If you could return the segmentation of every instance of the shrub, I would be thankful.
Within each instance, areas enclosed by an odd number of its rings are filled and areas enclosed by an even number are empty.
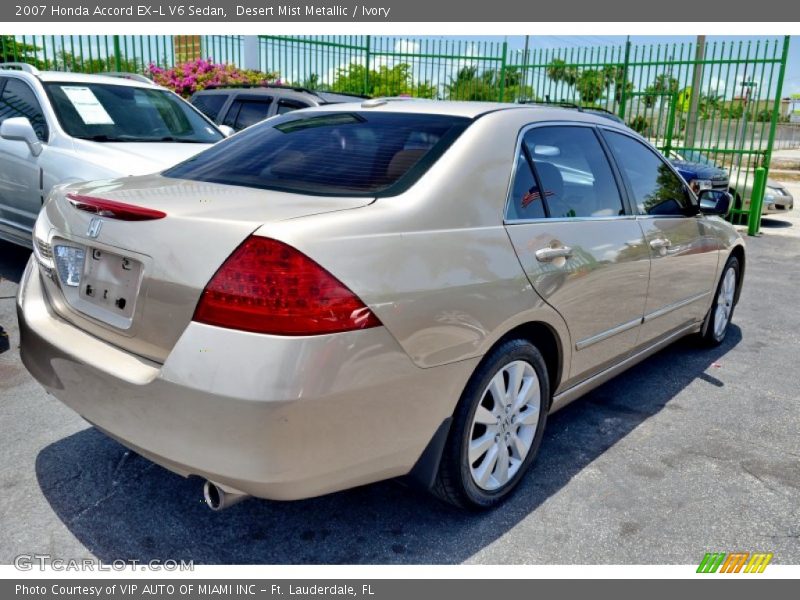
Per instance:
[[[241,69],[231,64],[215,63],[210,59],[196,59],[180,63],[168,70],[151,63],[148,67],[148,71],[154,82],[171,90],[184,97],[188,97],[196,91],[212,87],[217,87],[229,85],[263,85],[269,83],[281,83],[277,73],[272,72],[266,73],[258,71]]]

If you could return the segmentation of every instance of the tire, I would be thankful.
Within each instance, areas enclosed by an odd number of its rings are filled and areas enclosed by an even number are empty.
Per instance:
[[[732,319],[736,300],[736,293],[740,276],[740,264],[738,258],[731,256],[726,263],[716,289],[714,298],[701,330],[700,338],[705,345],[718,346],[724,341]]]
[[[550,384],[544,359],[538,349],[526,340],[514,339],[502,343],[487,355],[470,379],[457,406],[432,492],[439,498],[458,507],[473,509],[488,509],[497,505],[511,493],[534,461],[540,445],[546,422],[550,398]],[[513,403],[507,394],[509,389],[515,389],[517,401]],[[500,401],[495,401],[495,394],[500,396]]]

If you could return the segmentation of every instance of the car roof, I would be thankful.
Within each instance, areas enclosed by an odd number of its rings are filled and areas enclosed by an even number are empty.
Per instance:
[[[127,78],[120,76],[109,76],[98,74],[91,74],[75,73],[56,71],[40,71],[34,75],[30,75],[44,82],[92,83],[99,83],[111,85],[117,85],[146,88],[157,88],[161,89],[161,87],[154,83],[148,83]],[[22,72],[15,70],[3,70],[3,74],[18,74]]]
[[[615,121],[595,113],[585,112],[578,109],[545,104],[518,104],[494,102],[433,100],[401,97],[403,98],[377,98],[355,102],[331,104],[304,109],[304,112],[357,111],[428,114],[458,116],[474,119],[486,114],[503,111],[515,111],[526,112],[532,121],[575,121],[614,126],[620,126]]]
[[[197,91],[192,95],[213,95],[217,94],[262,95],[274,96],[278,95],[297,96],[309,96],[315,100],[324,103],[333,103],[350,102],[362,99],[360,95],[309,89],[287,85],[270,84],[272,85],[236,85],[213,87]]]

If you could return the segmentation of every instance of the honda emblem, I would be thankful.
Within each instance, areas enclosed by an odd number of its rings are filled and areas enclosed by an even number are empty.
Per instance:
[[[99,234],[102,227],[103,223],[102,219],[96,217],[91,219],[87,232],[87,235],[91,238],[97,238]]]

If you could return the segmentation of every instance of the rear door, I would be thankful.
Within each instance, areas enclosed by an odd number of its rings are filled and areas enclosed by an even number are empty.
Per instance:
[[[507,230],[521,262],[535,290],[564,317],[572,338],[573,356],[568,385],[602,370],[630,352],[636,341],[645,305],[650,263],[649,254],[639,225],[626,207],[620,185],[611,167],[599,136],[594,126],[570,125],[534,125],[524,133],[516,158],[517,162],[506,214]]]
[[[640,339],[640,344],[648,344],[703,319],[708,308],[717,267],[719,248],[712,229],[697,209],[696,202],[682,179],[665,159],[638,139],[618,131],[604,130],[603,132],[628,188],[651,254],[652,263],[649,290]]]

